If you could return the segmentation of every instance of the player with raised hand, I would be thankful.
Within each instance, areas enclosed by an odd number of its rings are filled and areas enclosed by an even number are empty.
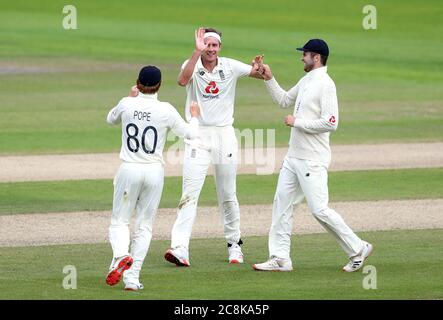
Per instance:
[[[183,173],[182,197],[178,206],[177,218],[172,229],[171,242],[171,248],[165,253],[165,259],[179,266],[189,266],[189,243],[197,209],[197,203],[210,163],[214,164],[215,180],[219,206],[224,226],[224,233],[228,249],[228,263],[243,263],[244,259],[240,245],[242,244],[240,228],[240,212],[236,194],[236,177],[238,145],[233,126],[234,105],[236,85],[238,79],[246,76],[263,79],[255,63],[251,66],[236,60],[218,56],[222,46],[222,33],[212,28],[199,28],[195,33],[195,48],[190,58],[183,63],[178,79],[178,84],[186,87],[186,118],[190,120],[190,109],[191,101],[197,101],[201,109],[199,120],[199,137],[192,142],[186,140]]]
[[[186,123],[172,105],[166,102],[159,101],[157,93],[161,85],[161,71],[154,66],[146,66],[140,71],[136,87],[132,87],[129,96],[121,99],[117,106],[110,110],[106,120],[110,124],[122,124],[122,142],[120,156],[122,163],[114,179],[114,187],[113,208],[111,222],[109,229],[109,237],[113,252],[113,257],[106,282],[112,286],[118,283],[123,275],[126,290],[138,290],[144,288],[139,279],[142,265],[148,251],[152,235],[152,227],[162,194],[164,179],[164,163],[162,155],[168,129],[170,129],[179,136],[191,139],[197,136],[198,126],[199,107],[194,101],[190,105],[190,124]],[[129,228],[131,217],[135,210],[135,225],[131,246]]]
[[[274,198],[272,217],[272,223],[269,233],[269,259],[262,263],[254,264],[253,269],[261,271],[289,271],[293,270],[290,254],[293,210],[305,197],[309,208],[313,215],[325,229],[334,236],[349,258],[349,262],[341,269],[346,272],[355,272],[361,268],[373,249],[371,244],[359,238],[345,222],[339,213],[329,207],[328,184],[328,175],[327,170],[331,161],[331,152],[329,142],[330,133],[336,131],[339,119],[338,114],[338,103],[335,83],[328,74],[326,65],[329,54],[329,49],[325,41],[320,39],[311,39],[301,48],[296,49],[302,51],[301,60],[307,73],[294,87],[287,91],[283,90],[277,82],[267,64],[258,66],[265,80],[265,84],[274,102],[285,108],[294,107],[293,113],[286,116],[284,120],[285,125],[291,127],[291,133],[288,151],[279,174],[277,187]]]

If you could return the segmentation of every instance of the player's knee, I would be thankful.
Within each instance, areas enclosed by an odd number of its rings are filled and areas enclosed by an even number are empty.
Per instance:
[[[187,206],[196,204],[198,199],[198,196],[190,194],[184,194],[180,200],[178,207],[178,209],[181,209]]]
[[[111,223],[109,228],[111,229],[124,228],[129,228],[130,222],[123,219],[111,219]]]
[[[327,217],[329,214],[329,208],[327,207],[318,207],[316,208],[311,208],[311,211],[314,216],[320,218]]]
[[[218,186],[217,187],[217,194],[219,201],[220,202],[235,201],[237,200],[236,193],[236,189],[235,185],[227,184],[223,184]]]
[[[274,201],[278,199],[278,200],[283,199],[284,199],[288,198],[288,194],[287,190],[281,189],[277,187],[277,189],[275,193],[274,200]]]
[[[236,193],[234,192],[220,192],[219,197],[219,201],[221,204],[225,204],[229,205],[229,203],[234,203],[238,202],[237,200]]]
[[[152,226],[150,222],[143,222],[145,223],[140,223],[140,224],[136,226],[135,230],[134,230],[136,234],[146,234],[151,235],[152,233]]]

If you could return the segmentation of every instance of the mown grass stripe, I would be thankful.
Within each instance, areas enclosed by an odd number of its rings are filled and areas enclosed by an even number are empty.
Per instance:
[[[81,180],[75,181],[0,183],[0,214],[88,211],[111,210],[112,206],[113,190],[112,180]],[[394,200],[407,199],[434,199],[443,197],[443,168],[433,168],[431,169],[414,169],[392,170],[333,172],[329,174],[330,201]],[[273,201],[278,175],[274,174],[269,176],[241,175],[237,176],[237,193],[240,204],[269,204]],[[182,177],[166,177],[160,208],[175,208],[180,200]],[[213,176],[207,176],[199,201],[199,206],[217,206],[216,192]]]
[[[264,261],[268,258],[267,237],[244,237],[243,251],[246,260],[244,265],[228,265],[227,252],[224,239],[192,239],[190,244],[191,252],[191,268],[178,268],[165,261],[163,257],[165,250],[170,245],[169,241],[152,241],[148,255],[139,278],[146,288],[139,292],[125,292],[120,285],[109,287],[104,281],[112,255],[110,244],[95,244],[0,248],[0,280],[2,284],[0,299],[228,299],[416,299],[443,299],[443,287],[439,284],[443,282],[441,246],[443,235],[443,229],[428,230],[390,231],[358,233],[362,238],[374,244],[375,250],[366,263],[376,269],[377,290],[365,290],[362,285],[365,276],[361,271],[349,274],[341,272],[341,268],[347,261],[347,257],[330,234],[292,235],[291,255],[295,271],[281,273],[252,271],[251,264]],[[67,265],[75,265],[77,273],[77,290],[66,290],[62,288],[63,268]]]

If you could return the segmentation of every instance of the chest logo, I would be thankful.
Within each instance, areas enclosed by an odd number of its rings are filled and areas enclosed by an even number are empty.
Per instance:
[[[335,116],[331,116],[329,120],[330,123],[334,124],[336,121]]]
[[[219,89],[216,84],[215,81],[211,81],[205,89],[205,92],[208,93],[217,94],[219,91]]]

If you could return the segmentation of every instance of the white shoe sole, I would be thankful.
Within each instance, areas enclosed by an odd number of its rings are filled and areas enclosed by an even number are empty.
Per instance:
[[[143,286],[140,287],[135,285],[134,286],[130,285],[132,286],[125,286],[125,289],[123,290],[130,291],[138,291],[143,289]]]
[[[243,264],[244,262],[244,260],[242,259],[230,259],[229,262],[229,264]]]
[[[351,270],[346,270],[343,266],[342,271],[344,272],[351,273],[360,270],[363,266],[371,254],[372,254],[373,250],[373,245],[368,243],[369,247],[368,253],[367,254],[365,258],[363,259],[362,263],[359,268]]]
[[[252,264],[252,268],[256,271],[265,271],[282,272],[288,272],[293,271],[293,268],[288,268],[272,269],[262,269],[258,267],[254,264],[253,266]]]

